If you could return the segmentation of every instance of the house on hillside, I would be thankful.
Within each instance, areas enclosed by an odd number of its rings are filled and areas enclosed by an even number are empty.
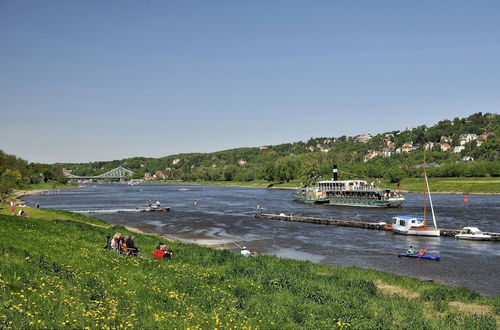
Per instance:
[[[370,134],[359,134],[361,135],[357,135],[354,139],[355,142],[367,143],[372,137]]]
[[[414,150],[413,142],[406,142],[406,144],[405,142],[401,148],[402,152],[409,152],[413,150]]]
[[[441,151],[447,151],[451,149],[451,145],[447,143],[441,143],[440,146]]]
[[[166,179],[166,175],[162,172],[160,171],[156,171],[154,175],[154,176],[156,179],[160,179],[164,180]]]
[[[474,160],[474,158],[470,156],[466,156],[461,159],[465,162],[473,162]]]
[[[459,153],[466,148],[464,147],[466,146],[460,145],[462,146],[456,146],[453,148],[453,152],[455,153]]]
[[[389,138],[384,138],[383,141],[384,145],[390,148],[391,147],[393,147],[395,143]]]
[[[364,156],[364,162],[366,162],[371,159],[377,156],[383,155],[381,151],[375,151],[369,150]]]
[[[174,159],[172,162],[173,165],[175,165],[181,161],[181,159]]]
[[[394,155],[394,150],[392,150],[389,148],[383,148],[383,151],[382,152],[384,157],[390,157]]]
[[[266,150],[269,148],[266,146],[262,146],[258,149],[262,150]]]
[[[238,164],[240,165],[244,165],[248,162],[246,160],[240,159],[239,161],[238,159]]]
[[[428,142],[424,144],[424,150],[432,150],[434,147],[434,142]]]
[[[147,171],[144,175],[144,180],[155,180],[155,177],[148,172]]]
[[[477,140],[478,138],[479,137],[475,134],[461,134],[460,137],[460,145],[463,146],[467,143],[473,141]]]
[[[440,143],[452,143],[452,139],[447,136],[441,136],[440,141]]]

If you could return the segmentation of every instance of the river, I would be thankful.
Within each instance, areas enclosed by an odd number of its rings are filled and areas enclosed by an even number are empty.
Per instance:
[[[45,196],[27,196],[23,197],[31,206],[40,201],[41,207],[69,210],[128,209],[146,205],[148,200],[160,200],[163,206],[170,206],[171,212],[146,212],[97,214],[96,216],[114,224],[130,226],[189,242],[212,244],[235,242],[259,253],[346,267],[353,266],[374,269],[400,275],[404,275],[458,287],[468,287],[487,296],[500,296],[500,242],[471,242],[445,237],[414,237],[394,234],[390,232],[343,227],[260,219],[253,218],[259,205],[265,213],[280,213],[350,220],[354,219],[377,222],[388,221],[395,215],[423,215],[423,195],[408,193],[403,207],[396,209],[378,209],[306,205],[292,200],[292,190],[212,186],[152,185],[96,184],[76,189],[61,190],[56,194]],[[457,228],[470,224],[484,231],[499,232],[500,196],[470,195],[467,204],[463,200],[463,195],[445,194],[432,194],[438,227]],[[405,250],[411,245],[427,249],[429,253],[441,255],[441,262],[397,257],[397,253]]]

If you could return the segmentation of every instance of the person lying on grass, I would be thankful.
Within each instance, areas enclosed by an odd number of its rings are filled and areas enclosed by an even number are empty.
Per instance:
[[[158,246],[157,245],[157,249],[153,254],[153,258],[156,259],[168,259],[172,258],[173,252],[171,249],[169,249],[165,243],[160,242]]]

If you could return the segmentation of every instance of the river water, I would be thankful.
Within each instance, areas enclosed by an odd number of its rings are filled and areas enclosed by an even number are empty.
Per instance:
[[[63,190],[53,195],[23,197],[32,206],[39,201],[42,207],[72,210],[128,209],[146,205],[148,200],[160,200],[163,206],[171,206],[171,212],[144,212],[96,214],[96,216],[114,224],[131,226],[188,242],[212,244],[235,242],[259,253],[346,267],[354,266],[379,270],[395,274],[410,276],[458,287],[467,287],[489,296],[500,296],[500,242],[470,242],[447,237],[414,237],[373,230],[261,219],[254,218],[258,206],[263,208],[264,213],[278,213],[349,220],[374,221],[389,221],[395,215],[423,215],[423,195],[408,193],[403,207],[396,209],[379,209],[307,205],[293,201],[291,190],[209,186],[151,185],[98,184],[76,189]],[[439,227],[458,228],[470,224],[484,231],[500,232],[500,196],[470,195],[467,203],[463,202],[463,195],[445,194],[434,194],[432,197]],[[441,262],[397,257],[397,253],[405,250],[410,246],[426,248],[429,253],[441,255]]]

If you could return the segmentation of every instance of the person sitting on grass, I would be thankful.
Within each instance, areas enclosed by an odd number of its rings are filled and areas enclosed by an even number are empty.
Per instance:
[[[130,254],[128,255],[137,256],[139,255],[139,250],[136,246],[135,248],[135,244],[134,239],[135,241],[136,236],[132,235],[131,236],[127,236],[125,237],[124,246],[124,252]]]
[[[29,218],[29,216],[22,208],[17,215],[25,218]]]
[[[120,253],[121,252],[123,243],[124,237],[121,233],[117,232],[118,233],[115,233],[111,241],[111,248],[117,252],[118,253]]]
[[[153,254],[153,258],[156,259],[168,259],[172,258],[173,252],[172,250],[168,248],[168,246],[164,243],[160,242],[158,246],[157,245],[157,249]]]

